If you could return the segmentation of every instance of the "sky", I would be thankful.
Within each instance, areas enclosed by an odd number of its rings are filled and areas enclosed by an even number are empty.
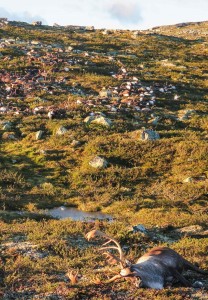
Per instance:
[[[184,22],[204,21],[208,20],[208,0],[0,0],[0,17],[6,17],[10,20],[30,22],[40,20],[46,25],[52,25],[57,22],[60,25],[72,25],[95,26],[95,28],[128,29],[138,30],[151,28],[155,26],[168,25]]]

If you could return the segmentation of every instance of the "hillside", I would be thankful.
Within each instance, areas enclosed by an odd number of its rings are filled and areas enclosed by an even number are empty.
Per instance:
[[[190,273],[186,275],[193,283],[195,279],[202,281],[204,289],[182,288],[176,286],[161,291],[139,290],[128,282],[114,283],[110,285],[99,284],[98,278],[104,281],[113,274],[114,269],[108,269],[104,260],[93,244],[86,241],[83,236],[89,230],[96,227],[108,232],[118,238],[124,248],[128,250],[130,259],[134,259],[152,245],[168,245],[193,262],[197,263],[203,268],[208,268],[206,257],[208,246],[207,240],[208,220],[207,214],[208,152],[208,104],[208,73],[207,64],[208,22],[187,23],[158,27],[143,31],[96,29],[88,27],[30,25],[26,23],[1,21],[0,26],[0,185],[1,248],[0,257],[2,262],[0,285],[2,299],[95,299],[154,299],[206,299],[207,280]],[[46,215],[44,209],[59,207],[75,207],[83,211],[95,212],[100,211],[112,216],[113,221],[78,222],[71,220],[55,220]],[[65,274],[69,268],[78,270],[81,277],[77,285],[71,285]],[[139,231],[135,232],[131,227],[142,223],[152,234],[146,235]]]

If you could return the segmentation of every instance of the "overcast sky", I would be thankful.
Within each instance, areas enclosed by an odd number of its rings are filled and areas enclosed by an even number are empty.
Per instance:
[[[30,22],[37,20],[42,20],[44,24],[53,25],[55,22],[61,25],[93,25],[97,28],[109,28],[132,29],[145,29],[160,25],[175,24],[180,22],[195,21],[203,21],[208,20],[208,0],[0,0],[0,17],[7,17],[11,20],[16,20]]]

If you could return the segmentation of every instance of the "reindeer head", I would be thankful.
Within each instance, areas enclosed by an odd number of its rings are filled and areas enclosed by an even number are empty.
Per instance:
[[[120,263],[121,268],[125,268],[126,267],[125,258],[124,254],[120,245],[116,240],[102,232],[98,230],[92,230],[86,234],[86,238],[88,241],[94,238],[99,237],[105,239],[107,239],[107,243],[106,241],[99,250],[108,250],[113,249],[118,251],[120,256],[119,258],[109,253],[107,254],[112,258],[113,258],[118,262]],[[110,243],[114,243],[116,245],[109,245]],[[110,246],[105,246],[108,245]]]
[[[119,253],[119,257],[118,257],[113,254],[109,252],[105,252],[102,254],[105,254],[107,258],[109,263],[112,264],[119,263],[121,268],[121,270],[119,274],[108,280],[108,282],[111,282],[117,279],[122,278],[128,279],[134,282],[134,283],[138,288],[141,284],[141,280],[140,279],[134,270],[132,266],[133,266],[129,261],[125,259],[125,256],[119,243],[113,238],[98,230],[92,230],[86,234],[86,238],[89,242],[92,239],[96,238],[100,238],[108,240],[102,245],[102,246],[99,250],[117,250]],[[110,245],[112,243],[115,245]]]

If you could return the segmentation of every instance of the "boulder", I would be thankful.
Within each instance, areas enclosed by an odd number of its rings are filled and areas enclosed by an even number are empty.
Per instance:
[[[143,129],[140,134],[140,140],[144,141],[149,140],[155,140],[160,139],[160,138],[159,134],[155,131],[148,129]]]
[[[91,121],[91,123],[93,123],[107,127],[111,127],[112,125],[112,121],[109,119],[102,116],[97,116],[99,117],[95,117],[94,120]]]
[[[66,133],[68,131],[64,126],[60,126],[56,133],[58,135],[62,135]]]
[[[89,163],[90,166],[94,168],[106,168],[108,164],[108,163],[104,158],[97,156],[95,156]]]

